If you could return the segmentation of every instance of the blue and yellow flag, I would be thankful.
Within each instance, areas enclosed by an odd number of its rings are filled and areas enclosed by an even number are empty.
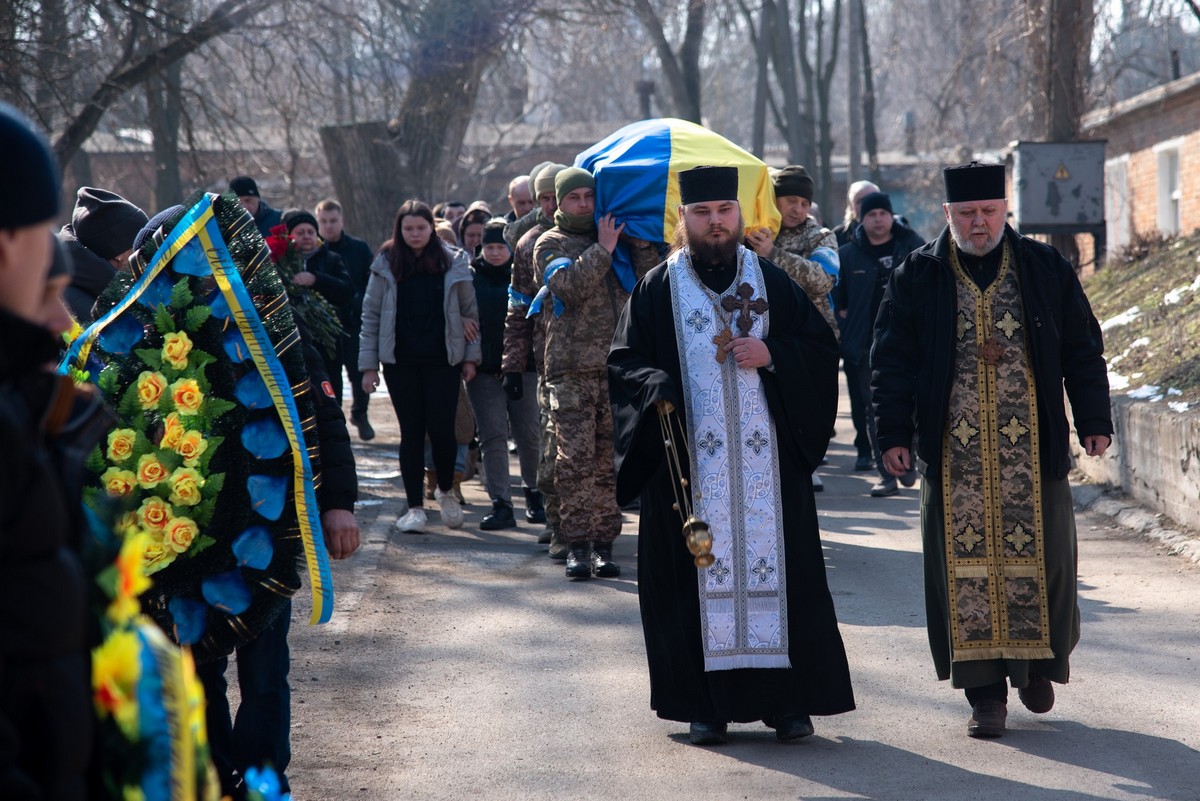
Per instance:
[[[664,118],[642,121],[625,126],[578,155],[574,164],[591,172],[596,178],[596,218],[611,213],[616,221],[625,224],[625,233],[632,237],[652,242],[670,242],[677,222],[679,199],[678,172],[699,166],[734,166],[739,172],[739,200],[747,229],[765,227],[777,234],[781,223],[767,164],[722,136],[694,123],[678,119]],[[614,268],[627,290],[632,288],[634,279],[632,267],[622,247],[614,257]]]

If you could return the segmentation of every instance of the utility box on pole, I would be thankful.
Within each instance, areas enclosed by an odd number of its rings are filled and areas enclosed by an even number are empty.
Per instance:
[[[1012,175],[1011,209],[1013,226],[1023,234],[1070,234],[1087,233],[1093,235],[1097,259],[1101,259],[1105,246],[1104,174],[1105,140],[1094,141],[1044,142],[1017,141],[1011,145]]]

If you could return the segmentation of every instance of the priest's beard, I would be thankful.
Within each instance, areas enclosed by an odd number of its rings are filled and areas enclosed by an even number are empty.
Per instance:
[[[1003,226],[994,237],[989,237],[981,247],[969,238],[969,231],[965,234],[961,233],[956,226],[950,225],[950,232],[957,247],[963,252],[975,257],[984,257],[999,245],[1003,237],[1004,231]]]
[[[744,218],[739,214],[735,229],[731,230],[722,226],[705,224],[697,230],[688,227],[685,219],[681,217],[675,229],[672,246],[672,250],[689,249],[693,266],[700,269],[707,269],[736,263],[738,245],[742,240],[744,229]],[[708,240],[708,233],[718,230],[724,232],[727,236],[719,243],[714,243]]]

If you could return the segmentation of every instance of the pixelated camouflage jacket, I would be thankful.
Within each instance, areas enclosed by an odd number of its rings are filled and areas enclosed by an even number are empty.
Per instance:
[[[835,234],[818,223],[809,216],[799,227],[782,229],[768,258],[786,272],[804,291],[837,335],[839,331],[829,296],[836,283],[839,266],[838,247]]]
[[[539,205],[535,205],[533,209],[520,217],[506,224],[503,233],[504,239],[514,253],[520,240],[526,232],[535,226],[541,225],[547,228],[553,226],[553,221],[546,218]]]
[[[534,279],[533,252],[538,238],[552,226],[543,217],[521,236],[514,249],[510,296],[504,331],[504,348],[502,360],[502,372],[527,372],[535,369],[540,375],[543,371],[545,333],[542,315],[528,316],[529,305],[538,291],[538,286]]]
[[[629,296],[620,283],[612,267],[612,256],[597,243],[595,233],[582,234],[570,232],[556,226],[542,234],[535,245],[533,257],[535,283],[540,288],[545,282],[546,268],[556,259],[567,258],[571,266],[556,271],[549,279],[548,285],[553,297],[547,298],[541,312],[546,330],[544,374],[549,379],[568,373],[605,372],[608,353],[618,318]],[[657,262],[644,256],[645,247],[632,247],[635,271],[639,279]],[[562,301],[562,316],[555,316],[554,299]]]

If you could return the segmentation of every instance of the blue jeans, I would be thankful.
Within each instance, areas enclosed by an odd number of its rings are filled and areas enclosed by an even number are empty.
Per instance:
[[[244,798],[244,789],[236,789],[247,768],[271,765],[278,775],[284,792],[290,789],[285,772],[290,762],[290,687],[288,683],[290,660],[287,637],[290,626],[291,606],[290,600],[273,622],[262,631],[256,640],[237,648],[237,670],[241,699],[235,721],[231,719],[225,674],[229,657],[223,657],[197,666],[197,673],[205,692],[207,705],[206,716],[210,749],[220,780],[222,794],[238,799]]]

